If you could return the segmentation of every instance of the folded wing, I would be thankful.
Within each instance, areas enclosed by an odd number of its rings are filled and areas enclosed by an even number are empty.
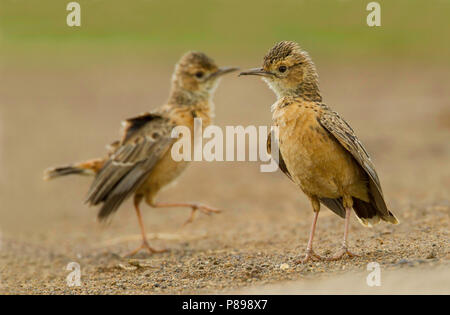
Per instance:
[[[380,182],[374,166],[367,152],[362,144],[356,136],[353,130],[344,119],[339,116],[339,114],[329,109],[326,105],[322,105],[324,111],[322,115],[318,120],[321,125],[332,135],[336,138],[339,143],[350,153],[359,165],[365,172],[368,176],[369,180],[368,186],[371,199],[369,203],[377,212],[379,217],[386,221],[396,224],[398,221],[392,213],[387,208],[383,195]]]
[[[103,204],[98,214],[98,219],[103,220],[116,211],[122,203],[134,193],[146,180],[154,167],[161,158],[168,150],[173,140],[170,136],[173,126],[167,118],[155,113],[148,113],[137,117],[129,119],[124,122],[125,127],[124,134],[122,139],[97,175],[89,190],[86,201],[89,205],[96,205]]]

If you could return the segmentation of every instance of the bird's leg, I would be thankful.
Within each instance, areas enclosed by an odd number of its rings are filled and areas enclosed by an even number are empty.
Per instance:
[[[305,263],[309,261],[310,260],[323,260],[324,258],[317,254],[313,251],[313,241],[317,222],[320,210],[320,205],[319,201],[315,199],[311,199],[314,211],[314,216],[310,231],[310,234],[305,256],[304,259],[296,261],[296,263]]]
[[[205,214],[210,215],[214,213],[219,213],[222,211],[221,210],[214,208],[198,203],[151,203],[152,207],[158,208],[179,207],[188,207],[192,209],[191,215],[190,216],[183,225],[183,226],[187,224],[192,222],[195,216],[195,212],[199,210]]]
[[[309,261],[310,260],[321,260],[325,259],[314,252],[312,247],[314,235],[315,233],[316,225],[319,213],[319,211],[315,212],[314,211],[314,216],[310,232],[310,234],[305,257],[302,259],[295,262],[298,263],[305,263]]]
[[[344,233],[344,237],[342,245],[342,248],[339,254],[330,258],[328,258],[328,260],[333,261],[341,259],[343,256],[347,254],[350,258],[357,257],[359,256],[351,252],[348,248],[347,242],[349,229],[350,219],[352,207],[346,207],[345,228]]]
[[[141,197],[136,196],[134,200],[134,204],[138,220],[139,223],[142,236],[142,244],[138,247],[132,251],[125,255],[125,257],[128,257],[133,256],[139,252],[140,250],[145,249],[151,254],[156,253],[161,253],[167,251],[166,249],[159,250],[154,248],[150,246],[147,240],[144,223],[143,222],[140,209],[139,204],[141,200]]]

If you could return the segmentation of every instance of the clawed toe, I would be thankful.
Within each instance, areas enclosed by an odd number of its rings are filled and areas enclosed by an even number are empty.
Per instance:
[[[296,261],[295,263],[298,264],[303,264],[309,261],[320,261],[325,260],[325,258],[317,254],[312,250],[307,250],[307,252],[304,258]]]
[[[221,210],[203,205],[199,204],[194,204],[190,206],[192,209],[190,217],[187,219],[183,225],[184,226],[188,224],[193,222],[195,216],[195,212],[198,211],[198,210],[207,215],[215,214],[220,213],[223,211]]]
[[[295,261],[296,264],[302,264],[306,263],[310,261],[336,261],[342,259],[346,255],[350,258],[359,257],[361,257],[360,256],[351,252],[347,247],[343,247],[341,251],[336,255],[332,257],[324,257],[317,254],[312,250],[307,250],[305,257],[302,259]]]
[[[326,259],[329,261],[336,261],[342,259],[346,255],[350,258],[360,257],[360,256],[351,252],[347,247],[343,247],[341,251],[341,252],[334,256]]]
[[[135,255],[142,250],[146,250],[151,254],[167,252],[167,249],[156,249],[152,247],[147,243],[149,242],[144,241],[140,246],[135,249],[124,256],[125,257],[131,257]]]
[[[198,208],[196,208],[205,214],[209,215],[214,214],[221,213],[222,211],[218,209],[205,206],[198,206]]]

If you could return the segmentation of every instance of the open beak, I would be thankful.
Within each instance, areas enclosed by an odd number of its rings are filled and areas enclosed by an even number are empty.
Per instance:
[[[223,68],[219,68],[219,70],[211,74],[208,79],[210,79],[218,77],[226,74],[232,72],[239,70],[239,68],[237,67],[221,67]]]
[[[240,73],[239,76],[248,75],[254,75],[267,77],[275,75],[273,73],[266,71],[262,68],[254,68],[247,71],[243,72]]]

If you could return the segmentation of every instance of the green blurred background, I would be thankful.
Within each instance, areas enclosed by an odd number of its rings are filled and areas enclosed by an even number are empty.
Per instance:
[[[81,10],[81,27],[67,27],[66,22],[66,6],[70,1],[52,0],[0,0],[0,54],[14,59],[26,57],[29,62],[58,57],[62,58],[85,55],[99,55],[103,58],[120,54],[130,54],[136,57],[149,55],[174,59],[188,49],[204,50],[216,55],[225,54],[243,57],[261,56],[274,42],[287,39],[298,41],[315,56],[331,58],[335,61],[362,60],[373,57],[385,60],[397,59],[418,60],[428,59],[432,61],[447,62],[450,52],[450,29],[448,20],[450,15],[450,1],[444,0],[421,1],[411,0],[378,1],[381,5],[381,27],[368,27],[366,23],[366,5],[371,1],[344,1],[260,0],[256,1],[218,0],[163,1],[159,0],[114,1],[108,0],[80,0]]]
[[[449,58],[450,54],[449,1],[381,1],[381,27],[367,27],[367,1],[277,1],[197,0],[185,1],[139,0],[133,1],[81,0],[81,27],[68,27],[66,23],[68,0],[0,0],[0,209],[0,228],[29,233],[33,239],[37,230],[47,233],[50,225],[56,224],[65,231],[75,229],[77,233],[95,229],[95,211],[81,204],[89,183],[86,178],[69,178],[49,183],[41,181],[43,170],[48,167],[103,156],[104,145],[119,138],[120,121],[161,105],[167,100],[171,75],[175,63],[187,50],[200,50],[213,57],[220,66],[254,67],[260,65],[265,52],[278,40],[295,40],[310,53],[318,68],[324,100],[348,120],[373,156],[392,208],[401,210],[403,203],[434,202],[447,196],[450,187],[449,140],[450,131]],[[308,202],[281,173],[278,177],[259,173],[259,163],[193,163],[179,185],[163,193],[161,201],[197,200],[225,209],[234,209],[240,221],[243,211],[253,220],[251,209],[260,217],[263,212],[269,219],[273,209],[292,209],[293,216],[298,206],[308,208]],[[267,125],[271,122],[270,105],[276,100],[273,94],[259,79],[238,77],[233,74],[224,78],[215,95],[217,125]],[[149,210],[147,219],[163,230],[171,228],[174,217],[182,223],[185,218],[168,212],[163,216]],[[119,215],[115,232],[121,233],[123,223],[128,221],[130,231],[136,228],[134,215],[129,216],[129,204]],[[279,205],[280,193],[286,194],[283,205]],[[89,225],[88,229],[78,229],[83,224]]]
[[[278,40],[295,40],[309,52],[317,67],[324,101],[348,121],[371,155],[381,180],[387,203],[402,223],[398,227],[380,225],[371,230],[362,229],[353,221],[351,241],[359,245],[358,252],[375,254],[367,257],[385,264],[403,259],[414,261],[419,258],[447,256],[450,177],[450,66],[450,0],[415,1],[397,0],[381,1],[381,27],[369,27],[366,23],[368,1],[235,0],[173,1],[151,0],[120,1],[106,0],[81,0],[81,27],[69,27],[66,23],[68,0],[0,0],[0,231],[6,240],[3,249],[9,250],[2,278],[19,293],[39,292],[44,287],[55,293],[64,286],[66,258],[83,253],[82,266],[95,266],[82,277],[91,286],[105,282],[107,287],[116,286],[117,268],[105,281],[104,262],[113,263],[107,256],[97,255],[106,242],[122,236],[137,235],[136,241],[124,241],[104,249],[113,253],[125,253],[137,245],[139,231],[131,201],[127,201],[107,228],[96,223],[96,210],[82,203],[91,180],[84,177],[70,177],[49,182],[42,181],[43,170],[49,167],[105,156],[104,145],[120,138],[120,121],[160,106],[167,100],[174,63],[188,50],[202,50],[222,66],[254,67],[261,64],[264,54]],[[259,172],[260,162],[200,162],[191,164],[177,184],[158,195],[158,202],[198,201],[225,210],[221,215],[200,216],[180,234],[208,236],[197,241],[156,241],[156,247],[173,248],[177,261],[197,261],[191,256],[220,249],[226,261],[238,251],[256,253],[262,251],[269,265],[278,266],[289,255],[302,253],[307,240],[311,216],[310,201],[280,172],[269,174]],[[259,79],[230,74],[224,77],[214,96],[216,123],[220,127],[242,125],[267,125],[271,123],[270,105],[276,100],[271,90]],[[153,210],[145,206],[144,220],[148,232],[177,234],[188,216],[187,209]],[[320,218],[317,248],[319,254],[334,248],[341,238],[342,221],[326,209]],[[218,287],[222,287],[227,276],[215,271],[207,276]],[[268,271],[262,279],[279,280],[279,272]],[[341,271],[342,265],[334,263],[330,270]],[[188,263],[186,274],[198,267]],[[196,278],[182,277],[190,283],[198,283]],[[175,285],[172,292],[187,292]],[[250,258],[255,267],[261,260]],[[295,273],[280,271],[288,278]],[[175,275],[167,269],[167,280]],[[323,268],[316,269],[322,277]]]

